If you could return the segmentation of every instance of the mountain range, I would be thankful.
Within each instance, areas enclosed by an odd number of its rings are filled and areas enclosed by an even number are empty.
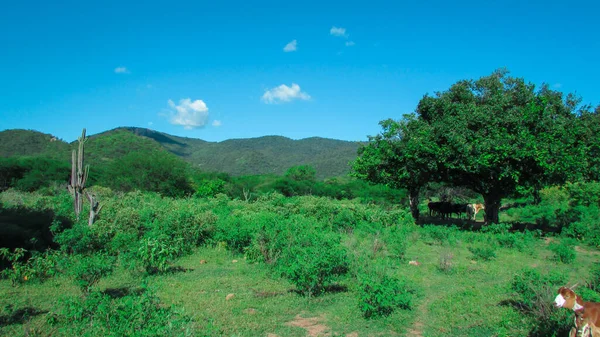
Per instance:
[[[246,175],[272,174],[281,175],[290,167],[300,165],[309,165],[315,168],[319,179],[345,175],[350,171],[350,162],[356,158],[361,142],[355,142],[315,137],[296,140],[280,136],[267,136],[245,139],[232,139],[219,142],[210,142],[199,139],[176,136],[145,128],[121,127],[112,130],[89,136],[85,150],[87,163],[93,164],[112,160],[133,151],[157,150],[167,151],[206,172],[224,172],[235,176]],[[0,157],[21,156],[41,156],[70,161],[70,151],[78,142],[67,143],[51,135],[31,130],[12,129],[0,132]]]

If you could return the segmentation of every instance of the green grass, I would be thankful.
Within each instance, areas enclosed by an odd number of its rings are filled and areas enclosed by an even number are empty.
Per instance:
[[[559,270],[570,275],[573,282],[581,279],[593,261],[592,252],[584,251],[579,254],[577,263],[573,265],[558,264],[550,259],[551,253],[543,241],[537,240],[534,255],[503,248],[497,248],[497,258],[491,261],[474,260],[467,248],[469,244],[461,240],[453,246],[429,245],[419,239],[408,247],[407,259],[418,259],[420,266],[413,266],[404,261],[397,261],[392,274],[405,276],[417,290],[414,311],[397,310],[388,317],[367,320],[362,318],[352,291],[353,280],[349,275],[339,283],[347,287],[347,291],[328,293],[321,297],[308,298],[297,295],[288,281],[274,276],[264,265],[247,263],[243,256],[235,255],[221,248],[199,248],[193,254],[177,260],[175,265],[186,270],[163,275],[147,276],[119,269],[99,283],[100,290],[139,287],[145,277],[149,289],[157,294],[164,305],[174,305],[183,309],[186,314],[192,317],[197,331],[211,330],[214,334],[226,336],[266,336],[269,332],[281,336],[306,336],[306,330],[287,324],[298,316],[306,318],[317,317],[319,324],[326,326],[326,330],[334,335],[342,336],[355,332],[360,336],[382,336],[405,335],[409,330],[418,331],[424,336],[479,336],[483,334],[507,336],[526,336],[532,324],[512,307],[501,303],[515,298],[508,286],[515,274],[526,267],[536,268],[543,272],[550,270]],[[12,305],[13,309],[33,308],[39,312],[52,312],[60,306],[59,299],[66,296],[79,296],[80,292],[67,277],[61,276],[42,284],[26,284],[13,288],[8,280],[0,280],[0,309]],[[13,324],[0,324],[0,335],[12,336],[25,335],[24,331],[43,336],[56,335],[54,330],[45,322],[48,315],[43,313]],[[443,273],[438,269],[440,254],[450,251],[453,255],[451,273]],[[8,317],[4,309],[0,321],[6,323]],[[234,299],[226,300],[227,294],[235,294]]]
[[[307,329],[296,326],[302,324],[333,336],[527,336],[543,322],[555,323],[554,317],[537,319],[519,309],[520,296],[511,287],[512,281],[526,269],[534,269],[543,274],[551,273],[565,275],[565,280],[552,281],[549,292],[544,284],[531,284],[532,289],[540,290],[544,297],[528,303],[551,303],[556,282],[584,283],[589,280],[599,253],[575,238],[513,234],[508,231],[509,225],[494,225],[475,232],[441,225],[416,226],[406,209],[363,204],[356,201],[309,197],[285,198],[277,194],[266,195],[253,202],[231,200],[224,196],[206,199],[173,199],[138,192],[114,196],[108,192],[100,195],[105,205],[102,216],[90,231],[84,223],[53,238],[63,246],[62,254],[50,255],[58,260],[60,274],[41,284],[28,280],[13,287],[8,279],[0,280],[0,336],[70,336],[69,328],[81,336],[105,336],[122,326],[121,332],[137,328],[135,317],[149,317],[152,321],[146,332],[169,336],[307,336]],[[300,295],[291,281],[289,266],[300,253],[321,253],[315,242],[329,243],[346,254],[348,272],[340,276],[327,292],[309,297]],[[0,194],[3,211],[41,211],[50,207],[56,215],[70,215],[70,195],[44,196],[13,191]],[[88,254],[104,254],[117,263],[112,273],[100,279],[96,291],[119,296],[111,298],[93,291],[84,302],[82,292],[69,275],[77,272],[85,274],[94,268],[66,262],[83,258]],[[161,258],[170,272],[147,274],[142,267],[138,247],[147,239],[156,239],[178,252]],[[391,296],[361,292],[365,284],[378,286],[384,276],[389,289],[407,294],[412,310],[389,306]],[[551,247],[562,242],[564,251],[576,250],[575,260],[568,263],[556,259]],[[374,307],[375,316],[363,318],[366,300],[369,305],[383,303],[395,310],[388,316],[378,316],[380,307]],[[165,317],[177,322],[170,331],[161,330]],[[32,272],[29,266],[17,265],[17,271]],[[529,294],[528,284],[520,284],[523,294]],[[539,275],[534,283],[547,282]],[[50,264],[41,260],[39,269]],[[419,266],[408,264],[413,260],[419,261]],[[133,272],[125,267],[138,266]],[[66,255],[70,250],[80,255]],[[396,278],[402,286],[394,287]],[[591,300],[593,291],[585,293]],[[288,249],[302,247],[304,251]],[[480,248],[490,248],[490,254]]]

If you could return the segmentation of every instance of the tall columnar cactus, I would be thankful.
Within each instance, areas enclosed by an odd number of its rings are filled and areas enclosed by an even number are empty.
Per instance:
[[[77,139],[79,144],[78,150],[73,150],[72,155],[72,164],[71,181],[68,189],[74,198],[74,208],[77,220],[79,220],[79,217],[82,210],[83,202],[82,196],[84,191],[89,171],[89,165],[84,167],[84,144],[86,140],[85,135],[86,131],[84,127],[81,137]]]

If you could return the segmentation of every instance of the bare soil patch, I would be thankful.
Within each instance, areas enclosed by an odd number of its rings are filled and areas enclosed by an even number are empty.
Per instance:
[[[297,314],[293,321],[287,322],[286,325],[291,326],[299,327],[307,331],[307,336],[313,337],[324,336],[331,336],[330,329],[328,326],[318,323],[323,319],[319,317],[304,318]]]

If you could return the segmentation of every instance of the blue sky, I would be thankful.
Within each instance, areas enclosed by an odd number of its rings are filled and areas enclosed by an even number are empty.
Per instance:
[[[92,134],[121,126],[145,127],[176,135],[214,141],[270,135],[281,135],[296,139],[315,136],[348,140],[364,140],[380,131],[379,121],[413,111],[424,94],[444,90],[456,81],[487,75],[497,68],[506,67],[512,74],[537,84],[546,83],[564,92],[577,92],[587,104],[599,104],[600,1],[367,1],[356,2],[306,1],[193,1],[187,2],[69,1],[5,1],[0,8],[0,130],[13,128],[32,129],[55,135],[67,141],[74,141],[84,127]]]

